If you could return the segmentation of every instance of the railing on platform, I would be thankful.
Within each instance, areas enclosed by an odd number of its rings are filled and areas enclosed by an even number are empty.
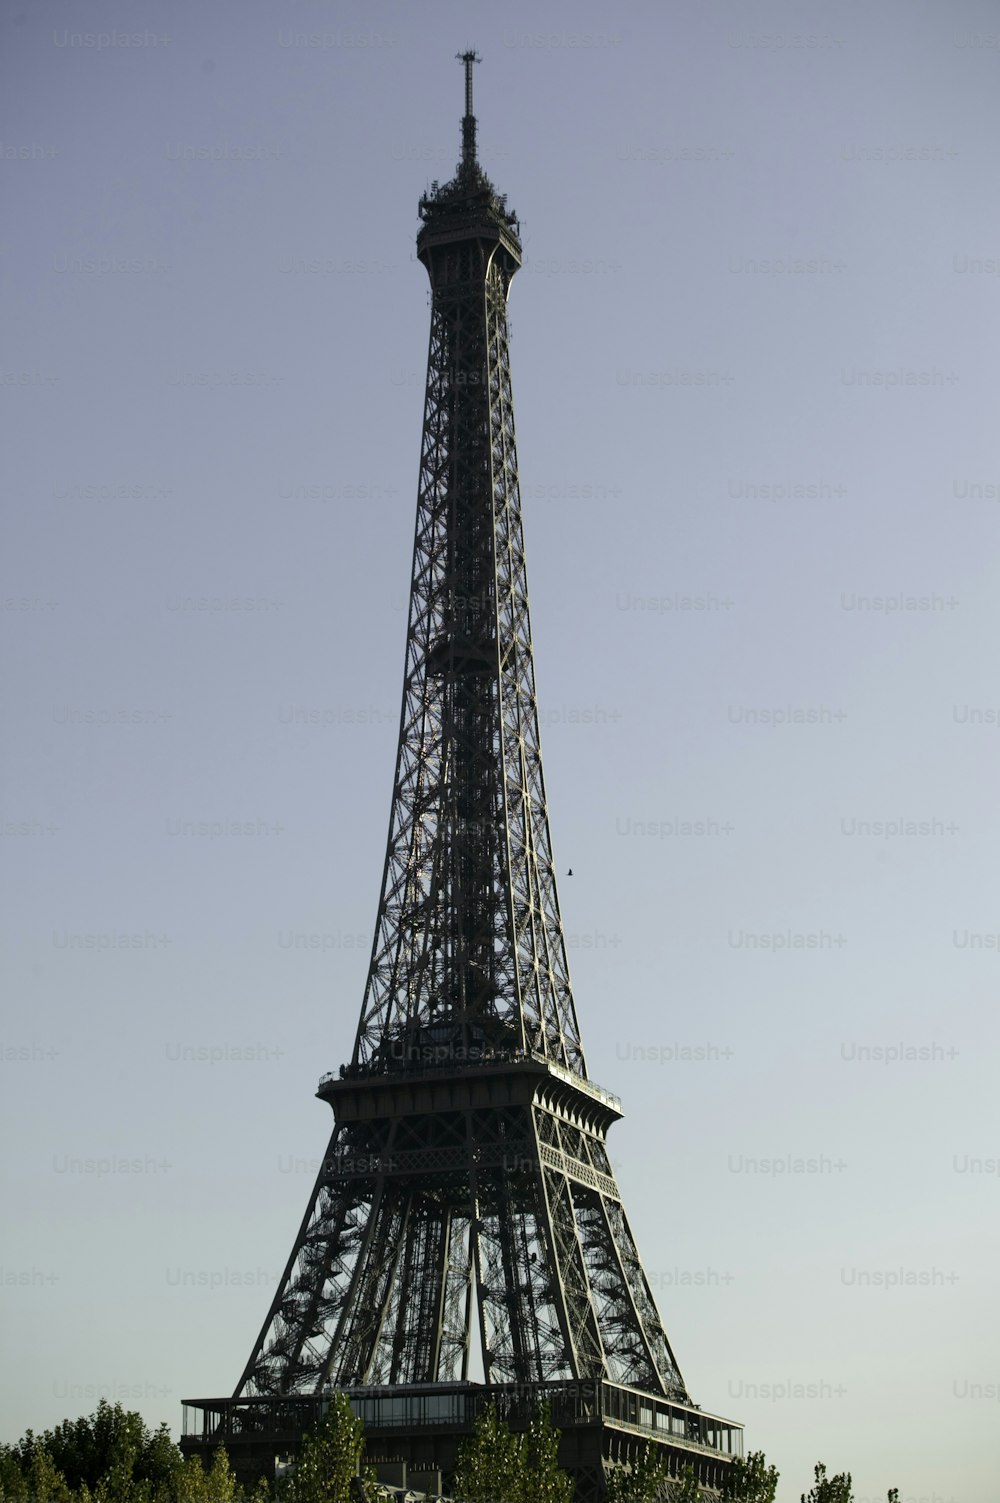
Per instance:
[[[743,1433],[740,1425],[685,1404],[602,1380],[520,1385],[449,1384],[396,1387],[358,1387],[346,1389],[353,1410],[370,1431],[433,1428],[470,1429],[480,1412],[493,1403],[505,1420],[527,1422],[541,1401],[549,1403],[553,1425],[559,1430],[603,1422],[658,1440],[726,1459],[743,1455]],[[328,1410],[329,1395],[300,1395],[289,1397],[185,1401],[183,1435],[206,1444],[256,1439],[293,1444]]]
[[[426,1052],[419,1052],[414,1059],[390,1071],[379,1065],[344,1064],[336,1071],[325,1072],[319,1079],[319,1091],[332,1082],[339,1080],[387,1080],[421,1078],[453,1073],[458,1066],[462,1071],[506,1064],[517,1064],[530,1060],[545,1066],[553,1076],[597,1099],[622,1115],[621,1099],[590,1080],[560,1065],[534,1050],[499,1050],[477,1047],[475,1053],[468,1051],[459,1059],[442,1045],[440,1056],[436,1058]]]

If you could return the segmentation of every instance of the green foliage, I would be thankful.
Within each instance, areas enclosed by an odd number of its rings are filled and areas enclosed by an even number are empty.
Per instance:
[[[558,1465],[558,1448],[561,1434],[552,1427],[549,1405],[542,1405],[533,1419],[525,1438],[525,1464],[524,1493],[525,1503],[530,1499],[532,1503],[571,1503],[574,1490],[574,1482]]]
[[[239,1487],[225,1451],[220,1446],[207,1470],[198,1456],[184,1458],[164,1423],[152,1434],[139,1414],[102,1400],[92,1416],[64,1422],[38,1436],[29,1429],[16,1445],[0,1444],[0,1503],[272,1503],[272,1490],[263,1478],[249,1496]],[[458,1503],[572,1503],[574,1481],[558,1466],[559,1433],[552,1425],[548,1406],[540,1408],[526,1433],[514,1435],[492,1405],[478,1417],[473,1435],[460,1447],[452,1490]],[[323,1422],[304,1440],[299,1464],[281,1492],[282,1503],[367,1503],[377,1497],[373,1470],[360,1466],[364,1445],[363,1428],[344,1393],[335,1393]],[[669,1496],[672,1503],[699,1503],[703,1496],[692,1467],[672,1481],[651,1444],[629,1468],[617,1467],[607,1475],[608,1503],[656,1503]],[[779,1474],[760,1451],[732,1461],[720,1490],[720,1503],[774,1503]],[[828,1477],[825,1464],[817,1463],[811,1492],[801,1495],[801,1503],[855,1503],[850,1473]],[[899,1503],[899,1489],[890,1488],[886,1503]]]
[[[0,1503],[29,1503],[30,1487],[18,1461],[13,1447],[2,1443],[0,1447]]]
[[[478,1417],[472,1434],[459,1448],[452,1488],[453,1496],[461,1503],[571,1503],[575,1484],[557,1463],[559,1432],[552,1427],[549,1408],[542,1405],[525,1434],[513,1434],[491,1404]]]
[[[84,1483],[95,1496],[99,1484],[104,1483],[105,1497],[124,1498],[137,1491],[154,1494],[159,1488],[169,1487],[183,1460],[164,1423],[152,1435],[140,1414],[102,1399],[93,1415],[73,1421],[67,1420],[38,1437],[30,1430],[11,1451],[26,1476],[38,1451],[46,1453],[73,1493],[77,1492]],[[146,1490],[136,1486],[148,1482]]]
[[[459,1503],[520,1503],[523,1440],[511,1433],[505,1421],[500,1419],[495,1406],[491,1404],[477,1418],[472,1435],[461,1444],[457,1457],[452,1490]]]
[[[663,1494],[668,1478],[668,1473],[652,1445],[648,1442],[645,1449],[629,1470],[619,1467],[608,1474],[608,1503],[655,1503]]]
[[[304,1440],[300,1457],[289,1484],[289,1503],[353,1503],[355,1499],[374,1499],[374,1472],[366,1468],[357,1484],[364,1442],[363,1423],[354,1415],[346,1394],[335,1391],[326,1416]],[[231,1503],[230,1499],[219,1503]]]
[[[702,1493],[694,1468],[689,1465],[684,1468],[678,1483],[673,1490],[672,1503],[701,1503]]]
[[[65,1422],[39,1436],[29,1430],[15,1446],[0,1446],[0,1503],[245,1503],[224,1450],[219,1449],[207,1471],[199,1457],[184,1458],[163,1424],[152,1434],[140,1414],[102,1400],[93,1416]],[[253,1496],[252,1503],[270,1503],[266,1485]]]
[[[33,1450],[28,1468],[28,1479],[31,1495],[35,1503],[72,1503],[73,1495],[62,1472],[56,1467],[51,1457],[45,1450],[38,1447]]]
[[[727,1472],[726,1478],[722,1485],[721,1498],[728,1503],[774,1503],[779,1474],[776,1467],[768,1466],[763,1452],[751,1452],[744,1458],[736,1458]]]
[[[815,1478],[814,1485],[808,1495],[801,1495],[801,1503],[854,1503],[851,1477],[850,1473],[838,1474],[831,1478],[827,1477],[825,1464],[817,1463],[815,1469]]]
[[[158,1493],[151,1503],[243,1503],[243,1494],[237,1482],[225,1451],[221,1446],[215,1453],[210,1467],[206,1470],[198,1456],[192,1456],[182,1461],[173,1478],[169,1494]]]
[[[272,1489],[266,1478],[260,1477],[251,1493],[245,1499],[245,1503],[272,1503],[274,1495]]]

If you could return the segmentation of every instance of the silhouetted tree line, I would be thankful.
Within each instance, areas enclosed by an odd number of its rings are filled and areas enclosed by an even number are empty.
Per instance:
[[[363,1460],[364,1432],[344,1393],[335,1393],[325,1419],[305,1438],[295,1470],[276,1484],[262,1480],[250,1491],[239,1486],[224,1449],[220,1447],[207,1467],[199,1457],[184,1457],[164,1424],[152,1433],[139,1414],[101,1400],[95,1413],[36,1435],[31,1430],[15,1445],[0,1445],[0,1503],[271,1503],[376,1503],[387,1495]],[[479,1416],[473,1434],[460,1447],[451,1493],[455,1503],[572,1503],[574,1484],[557,1463],[559,1438],[546,1407],[540,1408],[527,1431],[514,1433],[491,1405]],[[734,1460],[720,1494],[702,1490],[692,1468],[672,1479],[650,1444],[633,1466],[616,1470],[609,1476],[609,1503],[716,1503],[774,1503],[779,1474],[760,1451]],[[800,1503],[855,1503],[850,1473],[829,1476],[823,1463],[816,1464],[813,1485]],[[898,1489],[889,1489],[886,1503],[898,1503]]]

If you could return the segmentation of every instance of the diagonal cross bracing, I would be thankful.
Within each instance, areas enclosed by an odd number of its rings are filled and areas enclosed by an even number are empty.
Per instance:
[[[424,198],[418,252],[431,278],[432,304],[399,738],[381,892],[365,993],[351,1062],[320,1088],[335,1110],[335,1130],[288,1264],[236,1396],[308,1393],[334,1385],[425,1385],[481,1377],[497,1385],[603,1379],[679,1400],[687,1397],[636,1250],[603,1140],[621,1111],[589,1080],[573,998],[557,892],[541,756],[512,396],[506,297],[521,258],[515,221],[478,166],[473,146],[454,180]]]

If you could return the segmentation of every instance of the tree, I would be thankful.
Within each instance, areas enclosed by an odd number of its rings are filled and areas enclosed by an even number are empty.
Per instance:
[[[26,1476],[37,1451],[45,1451],[73,1493],[85,1484],[92,1494],[103,1481],[106,1496],[123,1497],[135,1492],[154,1493],[159,1489],[170,1487],[184,1462],[164,1423],[153,1435],[140,1414],[102,1399],[93,1415],[65,1421],[38,1437],[30,1430],[10,1451]],[[150,1485],[145,1489],[136,1487],[143,1482]]]
[[[63,1422],[40,1436],[29,1430],[15,1446],[0,1446],[0,1503],[269,1503],[270,1495],[266,1483],[247,1500],[238,1485],[224,1450],[220,1448],[207,1469],[198,1456],[185,1459],[164,1424],[151,1434],[140,1414],[102,1400],[93,1416]]]
[[[177,1472],[168,1497],[158,1496],[154,1503],[244,1503],[245,1496],[238,1483],[224,1448],[220,1446],[215,1453],[210,1467],[206,1470],[199,1456],[188,1457]],[[253,1503],[265,1503],[271,1496],[266,1483],[262,1478],[252,1497]],[[263,1497],[258,1496],[263,1485]]]
[[[574,1482],[558,1464],[558,1448],[561,1434],[552,1427],[550,1407],[545,1404],[540,1406],[530,1425],[525,1441],[525,1472],[523,1488],[525,1503],[564,1503],[571,1503],[574,1490]]]
[[[460,1503],[520,1503],[524,1465],[524,1438],[513,1435],[505,1421],[501,1419],[494,1404],[490,1404],[477,1416],[472,1434],[459,1447],[453,1481],[452,1490]]]
[[[73,1503],[73,1494],[63,1474],[55,1465],[50,1455],[43,1449],[38,1447],[33,1452],[29,1466],[28,1480],[33,1503]]]
[[[477,1418],[472,1435],[459,1448],[452,1487],[455,1497],[462,1503],[571,1503],[574,1489],[573,1481],[558,1465],[557,1457],[560,1433],[552,1427],[548,1405],[540,1406],[525,1434],[513,1434],[494,1406],[490,1404]]]
[[[651,1443],[648,1443],[637,1459],[629,1468],[617,1467],[607,1475],[608,1503],[654,1503],[663,1496],[668,1479],[667,1470]]]
[[[721,1498],[728,1503],[774,1503],[779,1474],[776,1466],[768,1466],[763,1452],[751,1452],[744,1458],[735,1458],[722,1485]]]
[[[29,1503],[30,1487],[19,1463],[13,1447],[2,1443],[0,1447],[0,1499],[5,1503]]]
[[[701,1503],[702,1493],[694,1468],[689,1464],[684,1469],[678,1482],[674,1488],[672,1496],[672,1503]]]
[[[801,1495],[801,1503],[854,1503],[851,1477],[850,1473],[838,1474],[831,1478],[827,1477],[825,1464],[817,1463],[815,1467],[815,1478],[814,1485],[808,1495]]]
[[[353,1503],[359,1499],[374,1499],[374,1472],[369,1468],[361,1469],[361,1457],[364,1446],[363,1424],[354,1414],[345,1393],[338,1391],[333,1394],[326,1416],[304,1439],[300,1456],[290,1483],[290,1503]]]

